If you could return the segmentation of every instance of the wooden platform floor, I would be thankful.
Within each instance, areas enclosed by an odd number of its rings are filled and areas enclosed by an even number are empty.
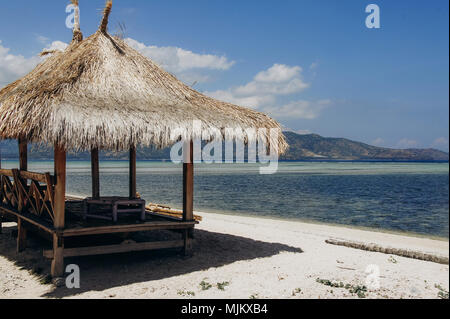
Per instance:
[[[106,234],[135,232],[155,230],[167,230],[186,229],[193,228],[198,222],[193,221],[185,222],[178,218],[170,217],[161,215],[147,211],[146,217],[146,221],[141,221],[138,213],[120,215],[117,224],[110,220],[87,218],[85,221],[82,217],[82,202],[80,199],[68,197],[66,201],[66,209],[65,228],[62,230],[55,230],[50,220],[44,220],[33,215],[25,213],[21,214],[20,218],[50,233],[56,233],[64,237]],[[19,213],[5,206],[0,206],[0,211],[9,216],[14,215],[19,217]]]

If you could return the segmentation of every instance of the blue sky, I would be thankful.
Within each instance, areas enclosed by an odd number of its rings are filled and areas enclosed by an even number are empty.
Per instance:
[[[118,32],[120,22],[126,26],[125,37],[130,44],[190,85],[195,83],[194,88],[211,96],[254,108],[268,113],[292,131],[317,133],[325,136],[344,137],[386,147],[432,147],[448,151],[449,129],[449,20],[448,1],[403,0],[389,1],[335,0],[229,1],[209,0],[183,1],[115,0],[110,23],[110,33]],[[40,60],[36,55],[44,48],[60,48],[71,40],[71,30],[65,26],[67,1],[62,0],[28,1],[0,1],[0,87],[30,71]],[[86,37],[97,29],[104,0],[80,0],[81,28]],[[381,9],[381,29],[369,29],[365,27],[366,5],[376,3]]]

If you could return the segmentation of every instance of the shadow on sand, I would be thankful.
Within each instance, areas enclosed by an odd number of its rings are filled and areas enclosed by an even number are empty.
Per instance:
[[[74,295],[89,291],[102,291],[110,288],[143,282],[157,280],[222,266],[236,262],[274,256],[282,252],[303,253],[302,249],[278,243],[270,243],[237,236],[219,233],[215,233],[196,229],[195,234],[193,257],[186,258],[182,257],[179,250],[150,251],[86,257],[66,258],[65,263],[79,265],[81,272],[81,289],[55,288],[41,297],[60,298]],[[39,281],[47,278],[50,271],[50,261],[42,258],[42,246],[47,242],[29,233],[26,251],[17,255],[14,234],[16,226],[3,227],[3,234],[1,234],[0,253],[18,266],[33,273]],[[170,232],[138,234],[134,239],[146,239],[157,240],[178,239],[180,235]]]

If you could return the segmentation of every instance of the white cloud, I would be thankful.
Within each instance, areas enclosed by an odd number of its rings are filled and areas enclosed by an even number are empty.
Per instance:
[[[64,42],[60,41],[54,41],[50,44],[51,45],[47,47],[43,50],[49,51],[56,50],[60,51],[64,51],[68,46],[68,44]]]
[[[10,54],[10,49],[2,46],[2,42],[0,39],[0,88],[12,82],[31,71],[41,60],[38,56],[27,58],[21,55],[16,55]]]
[[[39,34],[36,38],[36,40],[42,44],[47,44],[50,39],[44,36],[40,35]]]
[[[372,140],[372,144],[376,146],[381,146],[385,144],[385,141],[381,138],[376,138],[373,142]]]
[[[226,90],[220,90],[212,92],[206,92],[207,95],[222,101],[224,101],[235,104],[254,108],[258,108],[262,105],[264,105],[275,102],[275,97],[272,95],[259,95],[241,96],[234,94],[234,92],[229,90],[225,91]]]
[[[440,148],[441,149],[448,150],[449,148],[449,142],[448,138],[442,137],[438,137],[440,138],[435,139],[433,143],[432,142],[432,147]]]
[[[244,85],[225,90],[221,90],[205,93],[212,97],[229,102],[258,109],[265,105],[271,104],[275,104],[277,96],[294,94],[300,92],[309,87],[309,84],[303,81],[301,74],[302,68],[298,66],[290,66],[279,64],[275,64],[266,70],[260,72],[254,77],[252,81]]]
[[[125,42],[138,51],[149,58],[150,58],[163,67],[166,71],[177,73],[193,69],[225,70],[227,70],[232,67],[235,63],[234,61],[230,61],[224,56],[220,56],[209,54],[199,54],[176,47],[165,47],[149,46],[130,38],[126,38]]]
[[[312,70],[316,69],[319,65],[319,63],[318,62],[314,62],[310,65],[309,69]]]
[[[267,70],[259,72],[254,78],[255,82],[278,83],[286,82],[294,78],[299,76],[302,68],[298,66],[290,67],[286,65],[279,64],[275,64]]]
[[[310,119],[308,120],[316,119],[320,115],[323,110],[331,104],[330,100],[309,101],[303,100],[295,101],[288,104],[284,105],[280,107],[268,106],[262,108],[262,111],[271,114],[275,117],[281,119]]]
[[[210,92],[206,92],[207,95],[217,99],[244,106],[251,107],[260,111],[268,113],[272,116],[279,119],[314,119],[318,117],[325,108],[331,104],[331,100],[320,100],[316,101],[298,100],[279,106],[278,97],[291,95],[301,92],[310,86],[302,77],[302,68],[299,66],[291,66],[280,64],[274,64],[273,66],[256,74],[251,82],[244,85],[225,90],[221,90]]]
[[[398,147],[403,148],[413,148],[417,146],[418,144],[418,142],[414,140],[405,138],[402,138],[397,144]]]
[[[2,46],[2,42],[0,39],[0,88],[14,81],[30,72],[34,68],[47,57],[42,58],[38,56],[27,58],[21,55],[16,55],[10,54],[10,49]],[[43,50],[49,51],[54,50],[64,51],[67,48],[68,44],[61,41],[54,41],[45,48]],[[49,39],[42,36],[38,36],[38,40],[46,41]]]

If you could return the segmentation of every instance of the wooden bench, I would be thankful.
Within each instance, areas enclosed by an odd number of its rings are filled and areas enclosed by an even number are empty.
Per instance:
[[[83,200],[83,218],[86,219],[89,217],[93,218],[111,220],[115,223],[118,221],[118,214],[123,213],[139,213],[141,221],[145,221],[146,217],[145,200],[139,199],[131,199],[123,197],[103,197],[99,198],[87,198]],[[91,205],[104,206],[110,207],[111,211],[111,215],[102,214],[96,213],[98,214],[91,213],[90,208]],[[121,207],[125,206],[125,208]]]

